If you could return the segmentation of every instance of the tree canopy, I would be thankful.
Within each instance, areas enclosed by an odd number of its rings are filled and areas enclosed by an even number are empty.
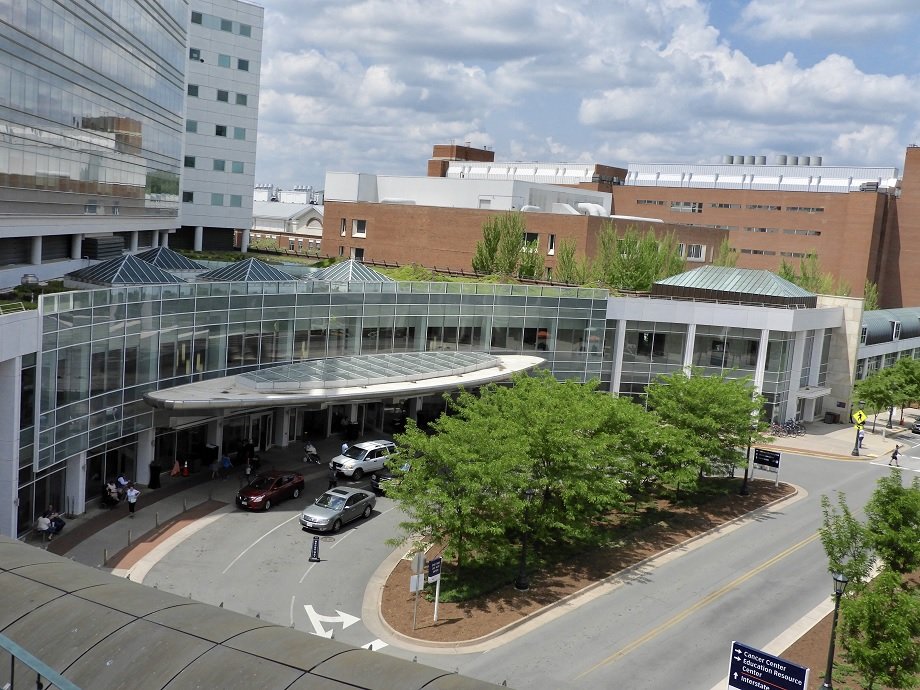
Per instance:
[[[525,243],[526,224],[524,216],[521,212],[509,212],[489,217],[482,227],[482,239],[477,242],[472,262],[473,270],[478,273],[530,278],[542,278],[544,271],[544,260],[535,243]]]

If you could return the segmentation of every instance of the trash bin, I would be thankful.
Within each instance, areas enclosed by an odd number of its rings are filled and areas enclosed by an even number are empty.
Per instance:
[[[826,411],[824,419],[824,423],[829,424],[835,424],[839,423],[840,415],[834,412]]]
[[[151,462],[149,466],[150,472],[150,477],[147,489],[157,489],[161,487],[160,479],[160,475],[163,469],[160,465]]]

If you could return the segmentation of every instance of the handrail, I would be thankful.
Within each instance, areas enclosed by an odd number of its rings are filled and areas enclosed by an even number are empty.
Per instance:
[[[38,674],[37,687],[43,687],[40,683],[42,677],[61,690],[81,690],[81,688],[58,673],[45,663],[33,655],[27,650],[17,643],[4,635],[0,634],[0,647],[34,671]],[[11,690],[15,688],[11,665],[10,682],[4,687]]]

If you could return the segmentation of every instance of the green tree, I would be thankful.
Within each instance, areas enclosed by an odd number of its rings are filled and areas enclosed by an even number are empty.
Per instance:
[[[881,686],[892,688],[916,688],[917,675],[920,670],[920,591],[905,588],[898,573],[886,570],[855,596],[847,596],[842,600],[840,632],[847,659],[861,674],[868,690]]]
[[[517,275],[522,278],[541,279],[544,274],[545,264],[542,253],[540,253],[537,240],[524,245],[520,255],[519,265],[517,271]]]
[[[864,379],[857,381],[854,387],[854,399],[862,401],[866,412],[876,414],[893,406],[897,395],[896,388],[896,378],[891,368],[877,370]]]
[[[472,267],[475,272],[482,274],[492,274],[496,272],[496,258],[501,235],[501,228],[497,216],[492,216],[482,225],[482,239],[477,242],[472,260]]]
[[[559,282],[576,285],[584,285],[589,282],[590,268],[584,259],[579,261],[576,255],[576,241],[570,238],[562,240],[557,246],[556,253],[556,262],[554,274],[554,279]]]
[[[627,497],[621,481],[622,461],[610,452],[610,438],[600,429],[615,398],[596,394],[597,383],[560,382],[543,370],[532,376],[516,375],[511,386],[490,385],[481,389],[478,396],[464,392],[452,404],[452,415],[443,415],[433,425],[435,434],[428,436],[412,424],[396,439],[406,457],[412,458],[412,468],[398,485],[387,491],[408,514],[401,527],[407,535],[423,533],[444,546],[446,557],[455,559],[460,567],[472,561],[499,566],[513,563],[518,551],[517,542],[525,530],[536,547],[556,543],[589,543],[596,533],[596,525],[607,513],[626,504]],[[533,494],[532,502],[525,499],[528,490]]]
[[[764,432],[767,426],[762,417],[763,396],[755,393],[749,378],[729,378],[724,375],[703,376],[697,369],[688,373],[679,371],[667,376],[659,376],[647,388],[648,405],[664,423],[682,432],[684,443],[695,451],[694,466],[677,468],[682,485],[686,483],[689,476],[743,466],[746,460],[745,449],[748,444],[765,440]]]
[[[842,492],[838,494],[838,502],[836,508],[827,496],[822,494],[821,503],[823,517],[822,526],[819,530],[821,542],[828,557],[829,565],[828,569],[830,573],[840,572],[847,576],[853,589],[859,589],[868,579],[874,559],[874,553],[866,527],[852,513],[847,504],[845,496]]]
[[[799,267],[798,271],[783,258],[778,273],[781,277],[811,292],[818,294],[850,295],[850,287],[843,281],[838,281],[832,273],[821,271],[818,255],[812,251],[799,261]]]
[[[732,248],[728,237],[727,236],[721,241],[716,255],[713,260],[713,265],[727,267],[735,267],[737,263],[737,254],[736,249]]]
[[[660,241],[650,228],[644,235],[634,226],[630,226],[620,235],[611,223],[605,223],[598,236],[598,250],[593,269],[594,274],[601,284],[617,290],[648,291],[654,281],[679,273],[684,270],[684,262],[679,252],[679,247],[675,233],[670,233]]]
[[[867,280],[864,285],[864,311],[868,311],[877,310],[879,307],[879,292],[877,283]]]
[[[510,212],[489,217],[482,227],[482,239],[477,242],[472,261],[473,270],[479,273],[511,277],[541,278],[543,274],[544,263],[535,241],[528,246],[525,242],[526,225],[524,215],[519,212]]]
[[[898,573],[908,573],[920,568],[920,477],[915,477],[909,487],[903,486],[901,471],[893,468],[891,473],[878,481],[877,487],[866,506],[866,527],[870,543],[879,557],[888,568]]]

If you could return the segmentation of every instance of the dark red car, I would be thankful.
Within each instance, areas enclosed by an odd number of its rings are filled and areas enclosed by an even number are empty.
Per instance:
[[[304,478],[302,474],[290,471],[272,471],[261,473],[252,479],[248,485],[239,490],[236,500],[237,507],[253,510],[268,510],[274,505],[288,498],[298,498],[304,489]]]

